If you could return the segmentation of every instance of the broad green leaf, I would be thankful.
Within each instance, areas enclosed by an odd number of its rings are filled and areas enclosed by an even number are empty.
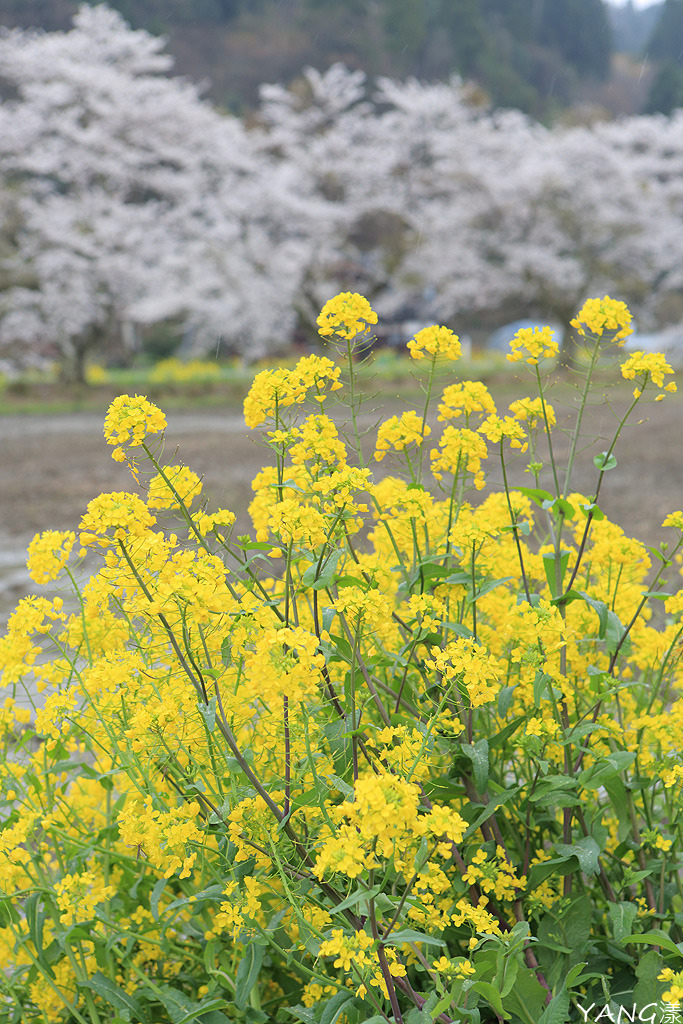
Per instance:
[[[567,1024],[570,999],[568,992],[564,989],[554,996],[546,1007],[538,1020],[538,1024]]]
[[[159,904],[163,891],[168,883],[167,879],[162,877],[158,879],[153,888],[150,899],[150,910],[155,921],[159,921]]]
[[[582,871],[588,875],[593,875],[597,873],[599,869],[599,861],[600,848],[595,839],[591,836],[587,836],[570,845],[557,843],[555,844],[555,848],[558,854],[568,857],[575,856],[578,860]]]
[[[504,791],[491,799],[477,817],[468,827],[463,838],[466,839],[470,838],[483,822],[489,819],[498,807],[507,803],[519,794],[521,787],[516,787],[513,789]]]
[[[502,585],[510,581],[513,577],[508,577],[485,581],[481,585],[475,580],[475,591],[469,593],[466,599],[466,604],[471,604],[483,596]]]
[[[603,452],[593,458],[593,462],[596,467],[603,472],[606,472],[617,467],[617,461],[613,454],[609,454],[608,452]]]
[[[339,563],[344,553],[343,549],[338,548],[318,570],[318,560],[309,566],[303,574],[301,581],[303,587],[315,590],[323,589],[331,585]]]
[[[333,915],[340,913],[365,901],[369,900],[377,895],[381,892],[381,886],[377,885],[369,889],[359,889],[355,891],[337,905],[329,909],[329,913]]]
[[[235,1003],[239,1009],[244,1010],[247,1004],[252,989],[256,983],[263,961],[265,953],[265,946],[252,941],[246,945],[244,955],[239,964],[235,981]]]
[[[553,495],[548,491],[540,489],[520,487],[516,488],[519,492],[528,497],[540,507],[544,501],[553,501]]]
[[[383,940],[385,945],[395,945],[405,943],[416,942],[428,945],[447,946],[444,941],[428,934],[411,929],[403,929],[396,932],[391,932],[387,939]]]
[[[181,897],[175,900],[165,908],[165,913],[169,913],[181,907],[197,904],[204,900],[215,901],[224,901],[223,885],[219,884],[214,884],[206,889],[189,896]]]
[[[630,934],[632,929],[633,922],[637,914],[637,904],[623,901],[618,903],[609,903],[608,908],[608,914],[612,927],[614,938],[617,943],[621,943],[625,935]]]
[[[683,942],[677,945],[673,941],[666,933],[659,929],[652,929],[648,932],[643,934],[635,934],[625,935],[622,939],[622,944],[639,943],[657,946],[679,957],[683,956]]]
[[[558,563],[558,557],[555,552],[543,553],[543,562],[546,579],[553,598],[557,598],[562,590],[562,582],[564,578],[570,555],[569,551],[561,551],[559,557],[559,575],[557,571]]]
[[[500,994],[493,984],[485,981],[476,981],[472,987],[472,990],[483,996],[488,1002],[500,1018],[504,1018],[505,1012],[502,1003]]]
[[[208,704],[201,702],[198,705],[201,714],[205,721],[206,727],[209,732],[213,732],[215,725],[216,711],[217,697],[215,694],[211,699]]]
[[[126,1010],[133,1014],[135,1019],[145,1024],[147,1018],[143,1009],[137,1000],[122,989],[114,982],[98,971],[89,977],[87,983],[92,990],[109,1005],[119,1010]]]
[[[665,965],[662,956],[653,950],[644,954],[640,959],[636,968],[636,973],[638,981],[634,988],[634,1002],[638,1005],[644,1006],[651,1003],[659,1001],[667,983],[658,981],[658,975]]]
[[[471,762],[472,766],[475,785],[479,793],[483,793],[486,789],[488,780],[489,764],[489,751],[488,742],[485,737],[473,744],[461,744],[461,750],[465,757]]]
[[[636,758],[636,753],[624,751],[616,751],[599,760],[592,766],[579,773],[578,780],[582,787],[593,791],[599,789],[618,776],[623,771],[632,765]]]
[[[328,1000],[320,1017],[320,1024],[336,1024],[344,1015],[344,1009],[349,1002],[353,1002],[355,998],[352,992],[348,990],[340,990]]]
[[[552,511],[554,518],[558,519],[562,516],[568,520],[573,520],[576,515],[576,509],[565,499],[559,497],[554,499],[546,499],[541,504],[542,509],[546,511]]]

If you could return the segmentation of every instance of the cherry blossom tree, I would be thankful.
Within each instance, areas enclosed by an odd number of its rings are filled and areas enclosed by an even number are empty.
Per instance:
[[[530,314],[567,321],[587,296],[603,290],[632,302],[644,323],[656,320],[663,298],[683,293],[683,115],[643,117],[576,127],[545,127],[514,110],[491,111],[482,93],[456,78],[446,82],[368,80],[338,63],[324,72],[308,69],[293,84],[263,86],[261,106],[248,124],[211,108],[194,85],[168,75],[171,64],[160,40],[131,28],[110,8],[82,6],[69,33],[6,32],[0,36],[0,74],[15,96],[0,104],[0,193],[0,219],[12,207],[11,245],[0,243],[0,344],[17,356],[56,347],[74,377],[82,376],[86,355],[99,347],[126,348],[136,326],[171,321],[182,326],[189,346],[204,352],[227,347],[252,359],[287,347],[298,322],[315,334],[315,318],[322,303],[336,290],[362,291],[384,318],[418,317],[463,325]]]
[[[104,6],[83,7],[69,32],[41,33],[14,31],[0,36],[0,63],[3,79],[14,87],[19,97],[0,106],[0,169],[8,181],[21,181],[23,225],[18,256],[33,283],[6,289],[0,301],[0,340],[7,346],[57,346],[73,375],[81,378],[86,352],[107,340],[112,344],[126,334],[125,325],[184,319],[199,344],[214,345],[221,336],[236,349],[257,355],[288,335],[294,320],[292,300],[309,259],[308,232],[285,230],[292,216],[277,168],[251,145],[249,136],[239,119],[222,115],[202,100],[195,85],[166,75],[172,60],[161,52],[164,41],[128,27],[118,14]]]

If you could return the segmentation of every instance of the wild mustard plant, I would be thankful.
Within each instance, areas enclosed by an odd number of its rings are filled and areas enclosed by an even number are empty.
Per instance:
[[[105,438],[135,478],[132,492],[101,495],[89,504],[76,533],[48,531],[31,543],[28,566],[36,584],[70,583],[73,596],[21,600],[0,646],[4,682],[1,863],[3,1022],[191,1022],[494,1022],[557,1024],[578,1020],[588,1005],[677,1007],[683,998],[683,837],[681,833],[683,591],[664,589],[683,545],[683,511],[667,516],[671,545],[649,549],[607,520],[597,503],[624,425],[639,404],[674,389],[665,358],[635,353],[621,367],[636,390],[605,451],[596,455],[593,493],[575,493],[571,470],[587,444],[581,426],[599,358],[630,329],[628,309],[607,297],[587,303],[573,324],[588,350],[565,458],[555,458],[557,411],[548,401],[547,362],[558,350],[550,330],[518,332],[509,358],[527,368],[538,392],[499,411],[483,383],[457,380],[458,338],[442,326],[422,330],[408,346],[425,385],[425,406],[390,418],[364,437],[352,357],[345,382],[333,359],[317,355],[258,373],[245,402],[245,420],[268,450],[269,462],[253,481],[252,535],[234,536],[234,512],[201,505],[201,481],[188,467],[163,461],[164,414],[143,397],[121,396],[106,414]],[[377,318],[363,297],[345,292],[320,313],[320,333],[347,356]],[[78,583],[78,550],[99,556],[100,568]],[[504,485],[484,492],[489,465]],[[337,400],[345,389],[350,414],[345,423]]]

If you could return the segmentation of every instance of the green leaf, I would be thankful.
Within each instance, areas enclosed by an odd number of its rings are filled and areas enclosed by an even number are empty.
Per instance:
[[[320,1024],[335,1024],[343,1015],[345,1006],[350,1002],[355,1000],[353,993],[348,990],[340,990],[333,996],[327,1002],[320,1018]]]
[[[138,1020],[144,1024],[148,1020],[139,1002],[99,971],[88,978],[87,985],[101,998],[109,1005],[118,1010],[127,1010]]]
[[[208,703],[200,702],[198,706],[206,725],[206,727],[209,732],[213,732],[215,725],[216,711],[217,697],[215,694]]]
[[[621,902],[617,903],[609,903],[608,908],[608,915],[610,920],[615,941],[620,944],[622,943],[624,936],[631,933],[633,922],[637,914],[637,904],[628,902]]]
[[[502,1003],[500,994],[493,984],[483,981],[476,981],[472,987],[472,990],[483,996],[488,1002],[500,1018],[504,1018],[505,1012]]]
[[[588,875],[593,875],[597,873],[599,869],[599,865],[598,861],[600,852],[600,848],[595,839],[591,836],[587,836],[570,845],[566,844],[556,843],[555,846],[556,851],[562,856],[575,856],[578,860],[582,871]]]
[[[617,461],[614,455],[603,452],[593,458],[593,462],[596,467],[604,473],[617,467]]]
[[[488,741],[485,737],[473,744],[461,744],[461,750],[465,757],[471,762],[474,776],[475,785],[479,793],[483,793],[486,789],[488,780],[489,764],[489,750]]]
[[[644,954],[640,959],[636,968],[636,973],[638,981],[634,988],[634,1002],[638,1005],[644,1006],[650,1003],[659,1001],[667,983],[659,981],[657,976],[665,965],[660,954],[653,950]]]
[[[561,515],[568,520],[573,520],[576,515],[576,509],[565,499],[558,497],[557,498],[544,500],[541,504],[542,509],[546,511],[552,511],[554,518],[559,519]]]
[[[649,945],[658,946],[679,957],[683,956],[683,943],[675,944],[666,933],[659,929],[653,929],[644,934],[635,934],[625,935],[622,939],[622,944],[641,943]]]
[[[602,639],[605,637],[607,628],[609,610],[607,606],[604,602],[594,599],[588,594],[582,591],[572,593],[578,593],[579,597],[585,601],[598,615],[599,621],[599,638]]]
[[[265,946],[252,940],[245,948],[245,953],[240,962],[235,979],[235,1004],[239,1009],[244,1010],[247,1004],[251,991],[256,983],[263,961],[265,953]]]
[[[516,787],[513,789],[504,791],[493,798],[488,803],[473,822],[468,827],[463,837],[465,840],[471,837],[474,833],[484,821],[488,820],[499,806],[503,805],[518,795],[522,787]]]
[[[513,577],[507,577],[487,581],[487,582],[480,584],[475,580],[475,591],[468,593],[466,600],[466,604],[472,604],[481,597],[502,585],[510,581]]]
[[[515,489],[532,500],[541,508],[544,501],[552,501],[553,497],[551,493],[545,490],[532,488],[519,487]]]
[[[538,1020],[538,1024],[567,1024],[567,1017],[569,1009],[570,999],[568,992],[564,989],[554,996],[546,1007]]]
[[[159,921],[159,904],[163,891],[168,883],[167,879],[162,877],[158,879],[153,888],[150,899],[150,910],[155,921]]]
[[[578,779],[579,783],[584,789],[597,790],[604,786],[633,764],[636,758],[636,753],[624,751],[617,751],[598,760],[595,764],[579,773]]]
[[[204,900],[217,901],[224,901],[223,885],[219,884],[214,884],[206,889],[189,896],[181,897],[175,900],[165,909],[165,913],[167,914],[181,907],[197,904]]]
[[[562,591],[562,582],[564,578],[570,555],[570,551],[561,551],[559,557],[559,579],[557,569],[558,560],[555,552],[548,552],[543,554],[543,562],[545,574],[552,597],[557,598]]]
[[[443,940],[436,938],[432,935],[410,929],[403,929],[396,932],[391,932],[388,938],[382,942],[386,945],[395,945],[404,943],[417,942],[427,945],[434,945],[443,947],[447,945]]]
[[[43,941],[43,927],[46,915],[45,907],[41,901],[41,893],[34,893],[24,902],[24,910],[26,917],[30,939],[33,944],[38,961],[44,968],[46,965],[44,944]]]
[[[369,900],[377,895],[381,892],[381,885],[376,885],[369,889],[358,889],[351,894],[340,903],[329,910],[330,914],[334,915],[342,912],[365,901]]]
[[[627,636],[626,628],[615,613],[608,609],[607,624],[605,636],[608,651],[614,655],[618,649],[622,650],[624,654],[629,654],[631,646]]]
[[[339,563],[344,553],[343,549],[340,548],[332,553],[328,559],[318,572],[318,560],[309,566],[302,576],[301,583],[303,587],[315,590],[323,589],[331,585]]]
[[[506,686],[502,688],[498,698],[497,709],[498,716],[502,718],[506,717],[511,704],[515,688],[515,686]]]
[[[534,679],[533,689],[534,701],[536,708],[540,708],[542,700],[550,700],[552,696],[561,697],[562,693],[552,685],[552,677],[538,669]]]
[[[504,1002],[505,1010],[516,1013],[523,1021],[537,1021],[544,1007],[546,991],[539,983],[534,973],[529,968],[522,968],[518,973],[514,987],[506,996]]]
[[[329,774],[323,777],[328,784],[330,789],[339,790],[345,798],[353,797],[354,791],[354,787],[338,776],[333,774]]]

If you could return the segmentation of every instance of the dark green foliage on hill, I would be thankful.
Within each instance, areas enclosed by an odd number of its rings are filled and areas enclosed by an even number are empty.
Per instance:
[[[576,99],[578,82],[587,78],[599,81],[608,75],[612,49],[610,25],[604,0],[387,0],[109,0],[134,27],[169,35],[169,49],[177,58],[177,71],[209,81],[211,98],[241,113],[258,102],[258,84],[264,80],[291,80],[307,63],[322,69],[338,59],[374,74],[439,79],[458,73],[481,84],[496,105],[520,108],[543,119]],[[0,8],[0,24],[67,29],[79,0],[5,0]],[[667,0],[667,7],[683,9],[683,0]]]
[[[666,61],[671,60],[683,67],[683,0],[665,0],[660,16],[647,45],[647,52],[650,59]]]

